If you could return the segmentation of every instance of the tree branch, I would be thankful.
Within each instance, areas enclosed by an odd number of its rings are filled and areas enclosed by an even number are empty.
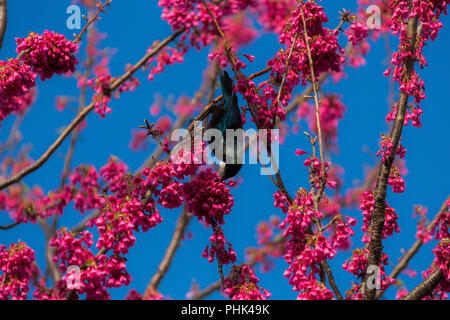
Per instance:
[[[280,104],[280,100],[283,87],[288,73],[289,63],[292,56],[293,51],[297,41],[297,35],[298,37],[297,33],[294,38],[294,40],[291,46],[287,59],[286,59],[284,72],[282,78],[281,84],[280,85],[277,96],[277,103]]]
[[[18,221],[20,222],[16,222],[6,226],[0,226],[0,230],[4,231],[9,230],[21,224],[23,222]]]
[[[369,247],[369,251],[368,266],[379,266],[380,262],[381,254],[383,248],[382,243],[382,234],[385,222],[386,199],[388,179],[395,157],[401,137],[405,116],[409,96],[405,93],[401,92],[399,97],[395,121],[390,135],[390,139],[393,145],[393,152],[386,156],[385,160],[381,165],[381,170],[378,176],[376,186],[374,193],[374,208],[371,223],[371,235]],[[406,72],[404,80],[411,77],[415,61],[414,58],[414,53],[416,45],[417,25],[417,18],[413,17],[408,19],[407,30],[407,36],[411,44],[411,52],[406,61]],[[364,292],[364,299],[369,300],[375,299],[376,292],[376,288],[368,289]],[[368,273],[364,277],[364,284],[367,281]]]
[[[185,205],[179,219],[175,231],[173,235],[170,243],[162,260],[157,269],[156,273],[155,273],[147,286],[147,290],[153,289],[157,290],[158,287],[161,281],[169,269],[176,252],[180,245],[180,242],[183,236],[188,225],[192,218],[192,214],[188,213]]]
[[[386,216],[386,200],[388,180],[395,157],[401,138],[409,96],[406,93],[400,92],[394,124],[390,135],[390,139],[393,145],[393,152],[386,156],[385,160],[381,165],[381,170],[378,175],[374,196],[375,203],[371,221],[371,233],[370,237],[368,265],[380,266],[381,252],[383,250],[382,239],[382,235]],[[415,62],[414,55],[416,45],[417,27],[417,17],[410,17],[407,26],[407,36],[410,42],[412,51],[406,60],[405,64],[406,70],[403,80],[404,81],[411,77]],[[376,292],[376,288],[369,289],[364,292],[364,299],[369,300],[375,299]],[[364,284],[367,280],[368,274],[364,275]]]
[[[0,0],[0,49],[2,48],[3,44],[3,42],[7,27],[7,0]]]
[[[201,300],[205,298],[221,288],[221,280],[217,280],[217,281],[213,283],[208,286],[203,290],[194,295],[190,300]],[[282,234],[279,234],[271,241],[264,245],[267,247],[278,245],[284,241],[285,239]],[[247,265],[251,268],[253,268],[257,263],[256,259],[252,259],[251,261],[244,263]],[[232,272],[231,270],[229,274]]]
[[[437,286],[444,280],[444,276],[440,268],[438,268],[433,272],[420,284],[407,295],[401,299],[403,300],[420,300],[430,295]]]
[[[101,18],[99,18],[100,13],[105,12],[104,9],[107,7],[105,6],[109,6],[112,1],[113,0],[108,0],[103,4],[97,4],[97,10],[96,14],[92,17],[88,19],[87,23],[83,28],[80,33],[80,34],[75,37],[74,43],[77,43],[81,41],[82,39],[83,34],[85,33],[90,25]],[[83,16],[84,18],[86,17],[84,16]]]
[[[314,93],[315,106],[316,123],[318,135],[321,163],[321,181],[319,190],[313,198],[314,202],[315,210],[319,212],[319,206],[320,200],[324,192],[326,180],[325,175],[325,162],[323,142],[321,126],[320,115],[319,110],[320,110],[318,94],[318,89],[314,69],[314,65],[311,52],[308,36],[306,22],[303,11],[303,4],[299,2],[304,34],[304,39],[306,44],[309,63],[311,73],[312,89]],[[332,271],[328,264],[328,263],[325,259],[321,264],[327,275],[329,283],[335,295],[338,300],[343,300],[342,294],[340,292],[335,281]],[[322,233],[322,228],[320,220],[316,218],[316,223],[318,232]],[[311,190],[314,192],[314,189]]]
[[[50,146],[38,160],[31,165],[21,171],[0,184],[0,190],[18,182],[26,176],[40,168],[51,156],[59,147],[67,137],[84,119],[95,107],[95,102],[92,102],[80,112],[64,130],[51,146]],[[184,28],[177,31],[161,42],[152,50],[143,57],[139,62],[123,75],[112,82],[110,86],[106,91],[113,92],[122,84],[126,81],[151,58],[157,54],[167,45],[179,36],[184,30]]]
[[[397,265],[388,277],[392,278],[396,280],[399,275],[408,265],[410,261],[415,255],[419,250],[423,244],[422,238],[419,238],[413,245],[408,251],[408,252],[404,254]],[[433,227],[435,223],[439,218],[442,213],[447,209],[447,203],[450,199],[450,196],[444,203],[439,211],[433,219],[427,226],[426,231],[430,232]],[[384,290],[377,292],[376,299],[381,298],[385,291],[388,287]]]

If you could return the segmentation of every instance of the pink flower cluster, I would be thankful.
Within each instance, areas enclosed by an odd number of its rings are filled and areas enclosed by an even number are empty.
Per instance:
[[[231,264],[236,262],[236,254],[232,247],[232,244],[228,242],[225,238],[223,231],[220,227],[215,227],[213,235],[209,238],[210,243],[205,249],[202,255],[205,259],[206,257],[211,264],[214,260],[214,257],[216,257],[218,261],[223,264]]]
[[[394,146],[390,138],[383,135],[382,134],[382,139],[381,148],[382,149],[377,152],[377,157],[381,154],[383,163],[384,162],[386,162],[388,158],[394,157],[393,156]],[[400,159],[401,159],[405,158],[406,150],[400,143],[396,151],[396,155],[399,155]]]
[[[35,223],[38,218],[46,218],[58,215],[62,215],[65,208],[73,201],[75,209],[80,211],[82,214],[93,209],[101,208],[104,202],[104,198],[97,196],[100,189],[97,179],[98,175],[94,167],[81,165],[69,176],[70,183],[65,185],[64,188],[48,192],[46,195],[40,187],[35,187],[30,190],[25,186],[19,185],[11,186],[10,188],[0,191],[0,208],[9,212],[11,218],[18,222],[25,222],[29,221]]]
[[[13,244],[8,248],[3,245],[0,245],[0,271],[3,273],[0,277],[0,300],[26,300],[29,289],[29,283],[32,276],[33,266],[35,262],[35,252],[24,243],[19,241],[17,244]]]
[[[172,65],[176,63],[183,63],[184,59],[183,55],[187,53],[188,49],[184,47],[178,49],[166,47],[161,50],[159,54],[154,57],[150,58],[146,64],[146,65],[150,70],[148,77],[149,81],[153,81],[156,74],[162,73],[167,65]],[[151,52],[154,47],[152,46],[146,51]],[[154,62],[154,66],[150,67]]]
[[[36,74],[40,75],[42,81],[52,78],[55,73],[59,75],[67,73],[71,73],[75,71],[75,67],[78,63],[78,61],[74,55],[78,49],[78,45],[71,41],[69,41],[62,35],[51,31],[45,30],[43,36],[33,32],[29,34],[27,38],[17,38],[16,41],[18,54],[23,54],[22,61],[31,67]]]
[[[426,217],[427,211],[428,213],[428,208],[424,208],[421,206],[417,206],[416,205],[415,210],[413,217],[419,216],[417,227],[416,238],[422,240],[424,244],[428,243],[429,242],[433,239],[433,230],[428,230],[427,225],[428,225],[428,221]]]
[[[284,193],[278,190],[274,195],[273,194],[275,200],[274,203],[274,207],[277,208],[281,209],[284,214],[288,212],[289,208],[288,200]]]
[[[152,288],[148,290],[147,289],[143,296],[135,290],[130,290],[125,299],[126,300],[162,300],[165,298],[162,294]]]
[[[431,1],[415,0],[411,2],[408,0],[391,0],[390,5],[393,11],[391,28],[394,35],[400,38],[399,50],[393,54],[391,63],[394,67],[394,78],[400,85],[400,91],[410,96],[414,97],[414,101],[418,106],[421,101],[425,99],[424,88],[424,82],[419,76],[413,67],[410,77],[405,77],[408,59],[412,58],[418,61],[421,68],[427,65],[426,60],[422,53],[424,47],[429,40],[434,41],[443,25],[439,20],[441,14],[446,14],[448,0],[435,0]],[[422,26],[422,31],[417,43],[414,40],[415,48],[411,44],[411,39],[408,39],[406,22],[413,18],[417,18],[417,24]],[[385,73],[386,77],[391,71],[391,66]]]
[[[87,84],[93,88],[95,92],[93,99],[95,102],[95,112],[100,115],[101,118],[105,118],[106,114],[111,113],[111,109],[108,105],[111,100],[111,92],[109,91],[109,87],[111,83],[112,78],[110,73],[108,69],[99,69],[102,71],[96,73],[94,78],[87,81]]]
[[[287,239],[286,248],[285,260],[289,265],[288,269],[284,272],[284,276],[289,279],[289,284],[293,285],[293,290],[299,292],[298,299],[333,299],[333,293],[317,279],[320,273],[320,264],[327,259],[331,259],[336,255],[336,251],[331,242],[321,233],[311,234],[310,229],[315,219],[322,219],[322,214],[314,209],[314,203],[312,195],[303,189],[299,190],[294,201],[290,207],[286,217],[280,224],[280,228],[285,230],[283,232],[283,237]]]
[[[393,167],[392,166],[390,174],[388,178],[388,185],[392,186],[392,188],[393,192],[398,193],[403,193],[405,190],[405,181],[400,174],[399,170],[397,168]]]
[[[344,59],[342,55],[345,51],[340,46],[334,33],[322,25],[328,21],[328,18],[324,12],[322,7],[313,2],[300,3],[296,10],[289,19],[280,37],[280,43],[285,45],[287,48],[291,48],[297,35],[297,39],[289,62],[286,80],[282,94],[281,104],[286,105],[293,88],[299,83],[299,74],[301,74],[302,81],[301,82],[304,87],[307,81],[311,81],[311,72],[307,52],[307,46],[304,37],[303,22],[301,12],[302,10],[305,18],[309,45],[310,46],[316,80],[324,72],[339,72]],[[286,62],[289,52],[282,50],[272,59],[268,61],[268,66],[272,67],[271,79],[275,83],[280,83],[285,70]]]
[[[100,188],[98,181],[99,180],[99,176],[94,166],[83,166],[83,165],[76,168],[73,173],[69,178],[73,190],[79,190],[73,197],[75,210],[76,209],[82,214],[93,209],[99,209],[103,207],[104,203],[104,199],[98,196]],[[66,200],[71,200],[71,198]]]
[[[225,285],[224,292],[229,296],[231,300],[265,300],[271,297],[271,293],[263,288],[258,286],[259,279],[256,276],[253,271],[249,266],[243,264],[240,266],[233,266],[233,270],[230,274],[230,276],[225,279]]]
[[[366,243],[370,242],[370,226],[369,226],[374,208],[374,199],[372,191],[365,191],[361,196],[361,204],[360,209],[363,210],[363,223],[362,230],[364,234],[362,241]],[[398,216],[393,208],[391,208],[386,202],[385,221],[382,236],[383,239],[393,235],[393,232],[399,233],[400,229],[397,222]]]
[[[348,34],[348,41],[352,43],[354,46],[359,44],[361,42],[368,37],[368,27],[361,20],[357,20],[351,24]]]
[[[280,239],[279,236],[274,233],[274,230],[279,228],[280,221],[279,217],[272,216],[268,222],[264,221],[260,222],[257,227],[257,247],[251,247],[246,249],[246,261],[253,261],[261,265],[261,272],[268,272],[275,267],[275,263],[270,258],[277,259],[284,255],[284,239]]]
[[[198,50],[213,43],[215,38],[219,35],[217,29],[208,12],[205,8],[200,0],[183,1],[177,0],[159,0],[158,6],[163,8],[161,18],[166,21],[171,25],[173,30],[183,30],[176,48],[169,48],[165,49],[155,58],[150,59],[149,63],[155,62],[156,66],[152,67],[148,79],[153,80],[155,74],[162,72],[165,66],[172,64],[176,62],[180,63],[184,61],[183,57],[188,51],[190,47],[196,48]],[[245,16],[230,18],[234,15],[255,4],[255,0],[232,0],[225,2],[207,2],[208,7],[218,22],[224,32],[229,36],[234,48],[240,45],[247,43],[253,39],[257,32],[251,27],[250,22]],[[246,32],[242,32],[242,28],[245,28]]]
[[[199,105],[193,104],[190,98],[186,96],[183,96],[178,99],[173,108],[175,113],[175,114],[180,115],[187,116],[191,116],[199,107]]]
[[[220,182],[220,176],[215,172],[208,168],[207,170],[199,172],[191,181],[184,184],[183,186],[183,190],[185,197],[188,211],[192,213],[201,221],[203,221],[212,226],[223,225],[224,223],[224,216],[230,213],[234,202],[229,190],[224,182]]]
[[[310,174],[310,182],[315,186],[316,190],[320,190],[320,186],[322,182],[322,165],[320,161],[315,157],[311,155],[311,156],[307,158],[304,162],[304,166],[309,168]],[[325,171],[324,175],[326,184],[329,188],[335,189],[337,182],[328,178],[328,169],[330,165],[330,162],[325,162],[324,167]]]
[[[360,249],[358,248],[352,252],[352,257],[346,261],[343,265],[343,269],[352,274],[358,277],[362,277],[363,278],[367,271],[368,265],[368,260],[369,252],[367,248]],[[379,278],[376,280],[381,290],[386,289],[389,285],[395,281],[395,279],[388,277],[385,272],[384,266],[388,264],[388,256],[384,253],[382,253],[381,258],[379,269]],[[361,299],[363,295],[354,295],[349,298],[354,299]]]
[[[103,57],[99,63],[95,65],[93,69],[94,77],[88,80],[81,77],[78,85],[81,87],[88,84],[94,91],[93,101],[95,102],[95,112],[100,115],[101,118],[105,118],[106,115],[112,112],[111,108],[107,105],[111,102],[112,96],[112,92],[110,86],[114,83],[108,66],[109,62],[109,57]],[[114,98],[118,99],[123,92],[133,92],[140,84],[139,80],[132,76],[118,87],[114,94]],[[125,69],[127,72],[133,67],[128,64]]]
[[[432,232],[437,240],[442,240],[448,238],[450,238],[450,200],[447,200],[444,210],[441,212],[433,227]]]
[[[405,115],[405,119],[404,124],[405,126],[409,124],[410,121],[413,127],[414,126],[418,128],[422,127],[422,125],[420,121],[421,120],[421,116],[423,113],[423,111],[419,105],[417,105],[409,104]],[[390,111],[386,117],[386,121],[388,122],[392,122],[394,121],[396,116],[397,108],[396,104],[395,104],[392,111]]]
[[[353,67],[354,68],[358,68],[365,65],[366,61],[365,57],[370,50],[370,45],[368,41],[364,40],[357,44],[357,45],[347,49],[345,58],[346,60],[345,64]],[[346,77],[346,74],[342,71],[332,75],[334,83],[336,83],[342,78]]]
[[[334,228],[334,232],[332,235],[331,240],[333,248],[344,250],[348,250],[351,246],[351,238],[355,233],[351,227],[356,225],[357,222],[355,218],[349,217],[337,216],[337,222]]]
[[[31,68],[27,65],[16,59],[11,59],[6,62],[4,61],[0,61],[0,122],[10,114],[14,112],[19,113],[24,111],[31,103],[33,99],[33,93],[30,89],[36,85],[35,81],[36,75],[31,72]]]
[[[322,98],[320,102],[319,115],[324,143],[329,147],[335,151],[337,151],[337,140],[339,121],[342,120],[347,109],[338,96],[333,94],[331,94]],[[307,103],[303,103],[297,110],[296,114],[299,119],[305,119],[308,124],[309,130],[317,134],[317,125],[315,109],[315,105]]]
[[[185,183],[181,188],[186,202],[187,210],[195,215],[199,221],[213,228],[214,232],[210,238],[210,243],[203,252],[202,256],[208,259],[209,262],[213,262],[215,256],[221,264],[228,264],[236,262],[236,254],[232,248],[231,243],[227,242],[220,226],[224,224],[224,215],[231,213],[231,209],[234,204],[234,200],[224,182],[220,182],[220,176],[209,168],[204,171],[199,172],[191,181]]]
[[[435,257],[433,263],[429,269],[422,273],[423,278],[428,277],[437,267],[441,270],[444,276],[444,280],[435,288],[431,296],[426,297],[426,299],[437,299],[448,300],[448,292],[450,292],[450,200],[447,200],[442,211],[441,211],[432,228],[431,233],[439,242],[433,250]]]
[[[181,41],[189,40],[189,45],[198,49],[212,43],[218,32],[212,20],[207,11],[200,0],[192,0],[179,7],[178,0],[159,0],[158,5],[163,8],[161,18],[166,21],[172,26],[173,30],[178,30],[185,27],[185,31],[181,37]],[[221,2],[217,3],[211,2],[207,3],[208,7],[222,27],[225,18],[245,9],[249,6],[254,4],[255,0],[233,0],[226,2]]]
[[[224,21],[224,27],[226,31],[227,29],[226,36],[228,41],[230,41],[230,45],[234,48],[241,48],[246,45],[250,44],[258,35],[258,31],[253,26],[252,20],[243,12],[239,12],[234,15],[227,17]],[[253,0],[250,2],[254,2]]]
[[[257,231],[257,241],[258,245],[262,245],[268,243],[272,238],[274,234],[274,229],[278,226],[280,222],[278,217],[271,217],[271,218],[269,222],[264,221],[259,223],[256,229]],[[274,196],[279,192],[278,190],[278,192],[274,194]]]
[[[447,238],[440,241],[438,245],[433,249],[433,253],[435,254],[435,258],[434,262],[440,269],[444,275],[445,283],[440,285],[446,287],[446,291],[450,292],[450,239]]]
[[[148,149],[147,138],[147,134],[144,130],[140,129],[132,129],[131,133],[132,135],[132,139],[129,143],[129,148],[134,151],[145,151]]]
[[[131,277],[127,272],[125,263],[126,259],[118,255],[107,256],[101,252],[95,256],[90,249],[93,244],[92,234],[86,231],[81,233],[79,239],[69,232],[63,230],[58,232],[58,234],[51,240],[50,245],[57,248],[53,261],[56,262],[60,259],[59,268],[62,273],[66,273],[57,285],[57,289],[59,289],[58,296],[67,296],[70,289],[69,286],[73,284],[77,295],[86,293],[86,299],[91,299],[102,300],[111,298],[106,288],[116,288],[123,285],[127,286],[131,281]],[[73,277],[76,275],[67,273],[70,266],[78,266],[80,269],[78,279]]]
[[[295,9],[297,4],[295,0],[258,0],[254,9],[258,16],[258,22],[263,26],[266,31],[273,31],[279,34],[282,32],[285,27],[285,24],[291,14]]]
[[[168,115],[164,115],[164,116],[159,117],[155,125],[154,129],[157,130],[160,135],[167,134],[171,128],[173,123],[173,121]],[[187,112],[187,110],[183,110],[181,106],[178,105],[178,108],[176,109],[176,113],[177,111],[182,112]]]
[[[238,78],[235,90],[242,94],[242,95],[249,105],[258,106],[257,111],[257,120],[260,129],[268,129],[273,128],[275,117],[277,116],[284,121],[286,118],[284,109],[279,106],[269,109],[268,101],[274,98],[276,94],[273,87],[266,81],[263,82],[257,87],[253,81],[247,78]],[[262,96],[258,91],[262,88]],[[254,122],[254,118],[250,119]]]

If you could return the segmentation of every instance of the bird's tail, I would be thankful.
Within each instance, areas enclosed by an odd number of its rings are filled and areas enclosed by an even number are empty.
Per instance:
[[[226,71],[224,71],[221,69],[219,69],[219,75],[221,84],[222,92],[225,101],[225,105],[227,106],[231,105],[233,97],[233,82],[229,75]]]

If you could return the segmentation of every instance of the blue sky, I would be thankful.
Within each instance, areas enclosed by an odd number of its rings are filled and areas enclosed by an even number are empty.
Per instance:
[[[448,121],[450,114],[448,103],[450,64],[449,60],[450,42],[449,17],[442,17],[444,27],[436,40],[424,49],[429,66],[420,72],[425,82],[427,99],[423,103],[422,129],[406,127],[402,138],[407,151],[406,193],[388,195],[388,202],[397,211],[402,232],[383,242],[392,264],[396,263],[402,248],[408,249],[415,240],[416,221],[412,219],[413,205],[420,204],[428,207],[430,219],[435,214],[449,193],[449,174],[450,152],[448,137]],[[102,120],[95,113],[88,116],[88,128],[82,132],[72,164],[92,163],[98,168],[106,163],[111,154],[126,162],[131,170],[137,168],[147,156],[148,152],[134,153],[128,147],[132,129],[143,124],[143,119],[155,120],[147,113],[156,93],[177,98],[182,95],[192,96],[199,87],[207,60],[208,48],[201,51],[190,50],[182,65],[170,66],[151,83],[143,72],[138,72],[142,85],[132,94],[124,93],[120,99],[111,101],[112,113]],[[345,168],[345,188],[351,187],[354,182],[363,178],[364,167],[373,165],[381,132],[387,129],[384,119],[388,111],[388,81],[382,74],[387,67],[384,44],[382,40],[370,44],[372,48],[366,59],[368,64],[356,70],[347,68],[348,78],[337,84],[329,83],[323,88],[328,92],[339,93],[348,110],[339,127],[339,154],[333,156],[333,161]],[[138,61],[153,41],[167,37],[171,32],[170,26],[159,18],[161,13],[156,1],[126,1],[115,1],[97,27],[108,35],[101,45],[117,50],[111,61],[110,67],[113,75],[121,75],[126,64]],[[246,166],[240,171],[244,180],[238,189],[231,190],[236,202],[232,214],[226,217],[225,233],[238,255],[238,262],[243,260],[245,248],[256,245],[255,230],[257,223],[274,215],[282,216],[281,212],[273,207],[273,194],[276,190],[268,177],[259,175],[259,166]],[[68,110],[62,113],[55,110],[55,98],[59,95],[72,95],[76,98],[78,92],[73,79],[55,77],[44,83],[38,81],[39,97],[21,126],[24,142],[32,145],[31,157],[37,159],[55,139],[62,128],[72,120],[73,113]],[[184,241],[159,289],[163,294],[175,299],[184,299],[194,279],[203,288],[218,279],[217,266],[206,261],[201,255],[211,233],[194,220],[189,228],[194,237]],[[71,37],[74,32],[66,28],[66,8],[72,1],[9,1],[8,28],[0,55],[1,61],[16,56],[14,37],[24,37],[31,31],[53,30]],[[137,242],[128,255],[128,271],[134,277],[130,287],[111,290],[113,299],[122,299],[131,287],[142,293],[165,252],[180,210],[161,210],[164,223],[151,231],[137,234]],[[307,140],[301,134],[289,136],[280,148],[280,167],[287,188],[292,195],[299,187],[308,187],[307,172],[302,165],[303,159],[295,156],[296,148],[308,150]],[[29,185],[42,185],[46,191],[59,186],[64,156],[68,146],[67,140],[43,167],[23,180]],[[20,239],[27,242],[35,250],[40,267],[44,269],[44,236],[37,225],[22,225],[14,229],[0,232],[0,243],[8,245]],[[261,69],[280,47],[274,34],[264,34],[258,40],[240,51],[257,56],[255,62],[246,69],[247,75]],[[258,272],[263,287],[273,293],[273,299],[294,299],[297,295],[282,275],[287,266],[281,258],[275,270],[267,274]],[[352,252],[342,252],[330,263],[342,293],[350,289],[350,280],[357,280],[340,268]],[[321,1],[330,19],[328,27],[332,28],[337,25],[338,12],[344,8],[356,10],[356,0]],[[411,263],[411,268],[424,271],[432,261],[432,244],[425,245]],[[76,212],[69,209],[60,223],[71,227],[83,218]],[[7,119],[0,130],[0,140],[5,142],[13,119]],[[420,274],[415,279],[401,275],[408,289],[412,289],[420,280]],[[342,212],[358,219],[357,231],[361,228],[362,218],[360,210]],[[10,223],[7,213],[0,213],[0,225]],[[361,232],[357,232],[353,242],[360,244]],[[391,289],[386,296],[392,298],[396,293]],[[211,298],[222,298],[217,292]],[[392,39],[392,47],[396,48],[396,42]]]

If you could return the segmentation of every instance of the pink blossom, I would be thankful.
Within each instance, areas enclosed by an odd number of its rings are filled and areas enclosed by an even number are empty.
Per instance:
[[[220,182],[220,178],[218,174],[209,169],[208,169],[197,174],[190,182],[185,183],[182,187],[186,201],[188,211],[193,213],[198,219],[207,223],[213,226],[224,224],[224,216],[230,213],[234,202],[229,190],[224,182]]]
[[[32,72],[30,67],[16,59],[11,59],[6,62],[0,60],[0,122],[11,113],[15,112],[19,113],[24,111],[33,99],[29,94],[31,88],[35,87],[35,81],[36,75]],[[27,100],[31,100],[28,103]]]
[[[265,300],[271,297],[271,293],[264,289],[258,286],[259,280],[256,276],[253,271],[249,266],[243,264],[240,266],[233,266],[233,270],[230,276],[225,279],[225,285],[224,292],[229,296],[231,300]]]
[[[361,20],[357,20],[351,24],[350,29],[348,36],[348,40],[354,45],[356,45],[366,38],[368,37],[368,29],[366,25]]]
[[[16,38],[17,48],[17,54],[25,53],[21,61],[33,68],[33,72],[37,73],[43,81],[51,78],[55,73],[59,75],[67,73],[71,73],[75,71],[75,67],[78,63],[78,61],[74,55],[78,50],[78,45],[71,41],[66,40],[63,35],[51,31],[45,30],[43,36],[33,32],[29,34],[27,38]]]
[[[0,271],[3,273],[0,277],[0,300],[26,300],[29,289],[30,291],[29,285],[32,275],[32,267],[35,260],[35,252],[24,242],[19,241],[17,244],[13,244],[8,248],[0,244]]]

